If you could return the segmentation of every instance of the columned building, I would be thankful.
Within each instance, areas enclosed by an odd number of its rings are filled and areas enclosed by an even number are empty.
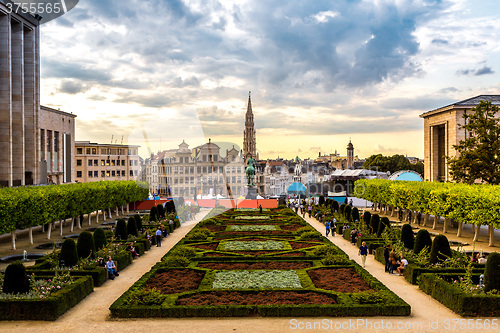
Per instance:
[[[38,116],[40,105],[39,98],[40,76],[39,45],[39,22],[35,17],[20,10],[16,11],[6,6],[7,2],[17,10],[17,5],[10,1],[0,0],[0,153],[0,186],[19,186],[39,183],[39,158]]]
[[[481,95],[464,100],[433,110],[424,113],[419,116],[424,119],[424,179],[427,181],[452,181],[449,171],[445,156],[456,157],[458,153],[453,146],[459,144],[460,141],[465,139],[468,134],[464,129],[460,129],[460,125],[464,124],[463,114],[470,113],[472,108],[476,107],[480,101],[488,101],[495,105],[500,106],[500,95]]]

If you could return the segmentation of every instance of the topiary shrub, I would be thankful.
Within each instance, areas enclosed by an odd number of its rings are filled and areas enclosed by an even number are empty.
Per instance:
[[[319,200],[318,202],[320,206],[324,205],[325,203],[325,197],[322,195],[319,196]]]
[[[443,261],[452,256],[450,247],[449,242],[446,236],[441,234],[437,236],[433,239],[430,256],[430,262],[434,264],[438,262]]]
[[[338,201],[334,200],[333,201],[332,205],[334,212],[338,212],[339,210],[339,205]]]
[[[174,255],[176,256],[169,256],[165,258],[162,262],[166,268],[182,268],[187,267],[190,263],[190,259],[182,256],[178,256]]]
[[[367,211],[365,211],[363,215],[363,220],[367,227],[370,228],[371,217],[371,213]]]
[[[141,231],[143,227],[142,226],[142,220],[140,215],[135,213],[134,218],[136,222],[136,226],[138,231]]]
[[[207,228],[199,228],[199,229],[193,232],[188,234],[186,237],[187,240],[206,240],[211,234],[210,230]]]
[[[102,248],[106,245],[107,245],[107,239],[104,231],[102,228],[98,228],[94,231],[93,235],[95,247],[96,250],[100,250]]]
[[[78,254],[76,244],[74,240],[70,238],[68,238],[62,243],[61,250],[59,258],[59,260],[64,261],[64,265],[70,267],[71,267],[77,264],[78,260]]]
[[[401,240],[406,248],[411,249],[415,248],[414,247],[414,237],[412,228],[410,224],[405,224],[402,226],[401,235]]]
[[[500,291],[500,253],[494,252],[489,254],[487,259],[484,276],[484,291],[487,292],[493,290]]]
[[[184,246],[179,246],[172,250],[169,254],[169,256],[175,256],[188,258],[188,259],[192,258],[196,256],[196,250],[190,247]]]
[[[371,231],[374,235],[375,234],[377,233],[380,222],[380,218],[378,214],[373,214],[371,217],[370,224]]]
[[[17,261],[7,266],[4,277],[3,287],[2,289],[4,293],[13,294],[24,294],[29,292],[30,285],[29,280],[26,274],[26,270],[24,266],[21,261]]]
[[[93,235],[88,231],[84,231],[82,232],[81,232],[78,238],[77,247],[77,251],[79,258],[85,258],[89,257],[93,258],[95,254],[95,245]]]
[[[377,237],[380,237],[384,231],[385,229],[389,229],[390,227],[390,222],[388,218],[386,217],[382,217],[380,221],[379,226],[377,232]]]
[[[348,206],[344,203],[342,203],[341,205],[340,203],[339,210],[341,215],[345,214],[344,213],[345,207]]]
[[[158,204],[157,207],[157,213],[158,217],[163,219],[164,217],[165,219],[165,214],[163,205],[162,204]]]
[[[134,217],[129,217],[127,224],[127,236],[130,235],[137,236],[138,234],[137,228],[136,221]]]
[[[419,254],[426,246],[429,252],[432,246],[432,242],[430,234],[426,229],[422,229],[417,232],[415,239],[414,246],[413,250],[415,254]]]
[[[352,221],[356,222],[359,221],[360,217],[359,215],[359,211],[357,207],[353,207],[355,208],[352,208],[351,217],[352,217]]]
[[[158,215],[157,207],[155,206],[153,206],[150,211],[150,221],[157,221]]]
[[[126,223],[124,219],[119,219],[117,222],[115,230],[115,236],[117,239],[126,240],[127,240],[128,236],[127,232],[127,228]]]
[[[344,208],[344,216],[348,222],[351,221],[351,213],[352,209],[350,205],[346,205]]]

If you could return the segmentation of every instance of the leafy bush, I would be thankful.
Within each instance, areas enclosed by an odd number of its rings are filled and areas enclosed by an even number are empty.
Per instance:
[[[209,229],[205,228],[200,228],[195,231],[192,232],[186,236],[186,239],[189,240],[205,240],[209,237],[211,233]]]
[[[367,227],[370,228],[371,217],[371,213],[367,211],[365,211],[363,215],[363,220]]]
[[[99,227],[94,231],[93,236],[94,240],[95,248],[97,251],[101,249],[106,245],[107,245],[107,240],[106,235],[103,229]]]
[[[295,231],[299,234],[302,234],[306,232],[314,231],[315,229],[312,228],[307,226],[308,227],[302,227],[296,230],[298,231]]]
[[[359,211],[357,207],[354,207],[352,210],[351,214],[352,220],[352,221],[356,222],[359,221],[360,217],[359,215]]]
[[[332,209],[333,207],[334,212],[338,212],[340,207],[339,208],[339,204],[338,201],[334,200],[333,199],[332,205]]]
[[[351,213],[352,209],[350,205],[346,205],[344,208],[344,217],[345,217],[347,221],[351,221]]]
[[[489,254],[487,259],[484,276],[484,288],[485,292],[488,292],[494,290],[500,291],[500,253],[494,252]]]
[[[352,293],[351,298],[355,303],[360,304],[381,304],[386,302],[387,301],[385,297],[379,293],[373,292],[364,292],[360,293]]]
[[[158,211],[156,206],[153,206],[150,211],[150,221],[157,221],[158,219]]]
[[[5,275],[2,289],[4,293],[13,294],[24,294],[28,293],[30,288],[30,284],[29,279],[26,274],[26,269],[23,264],[19,261],[9,264],[5,271]]]
[[[350,263],[350,259],[347,256],[343,255],[328,255],[322,259],[320,260],[321,264],[326,266],[335,265],[343,265],[348,264]]]
[[[78,260],[78,254],[76,244],[73,239],[69,238],[62,243],[62,245],[59,260],[60,260],[64,261],[64,265],[70,267],[71,267],[77,264]]]
[[[432,246],[432,242],[430,234],[426,229],[420,229],[417,233],[415,240],[414,246],[413,250],[415,254],[419,254],[426,246],[429,252]]]
[[[412,249],[414,248],[414,239],[413,230],[410,224],[404,224],[402,228],[401,235],[401,240],[403,243],[405,248]]]
[[[130,292],[129,297],[125,300],[124,304],[136,306],[157,306],[161,305],[167,296],[161,293],[154,288],[148,290],[135,290]]]
[[[336,246],[332,245],[322,245],[316,247],[312,250],[312,254],[315,256],[333,256],[338,255],[342,253]]]
[[[322,237],[322,234],[315,230],[313,231],[308,231],[303,233],[299,236],[299,240],[304,240],[317,239]]]
[[[448,239],[445,235],[440,234],[433,239],[430,256],[430,262],[434,264],[447,259],[451,257],[452,255],[451,250]]]
[[[190,259],[186,257],[182,256],[172,255],[174,256],[169,256],[167,257],[163,260],[162,261],[165,267],[170,268],[182,268],[187,267],[190,263]]]
[[[377,237],[380,237],[384,231],[385,229],[389,229],[390,227],[390,222],[388,218],[386,217],[382,217],[380,221],[379,226],[377,232]]]
[[[117,222],[115,230],[115,236],[117,239],[126,240],[127,240],[128,235],[127,232],[127,228],[126,223],[124,219],[119,219]]]
[[[136,224],[136,226],[138,231],[142,230],[143,226],[142,228],[142,220],[140,215],[139,214],[135,214],[134,217]]]
[[[322,195],[320,195],[319,200],[318,202],[320,206],[323,206],[325,203],[325,197]]]
[[[371,217],[370,224],[370,228],[372,232],[372,233],[376,234],[377,233],[380,222],[380,218],[378,214],[373,214]]]
[[[93,258],[95,255],[96,249],[95,251],[95,246],[94,239],[91,232],[86,231],[82,231],[84,232],[81,232],[78,238],[77,246],[77,250],[79,258],[86,258],[88,257]]]
[[[344,212],[345,208],[347,205],[345,203],[341,203],[339,208],[340,212],[341,215],[344,216]]]
[[[137,236],[138,234],[136,221],[134,217],[129,217],[127,225],[127,235],[130,235]]]
[[[177,256],[189,258],[192,258],[196,256],[196,250],[190,247],[186,246],[179,246],[177,247],[171,251],[170,251],[169,255],[173,256]]]
[[[157,213],[158,217],[163,219],[164,217],[165,219],[165,214],[163,205],[162,204],[158,204],[157,207]]]

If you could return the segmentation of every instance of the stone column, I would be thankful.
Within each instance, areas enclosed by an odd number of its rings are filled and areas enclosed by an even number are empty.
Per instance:
[[[3,156],[0,157],[0,185],[7,186],[12,186],[12,111],[11,107],[12,101],[11,66],[10,62],[11,56],[11,28],[9,16],[0,14],[0,150]]]
[[[39,163],[39,136],[38,121],[39,99],[38,95],[39,89],[38,74],[39,76],[37,52],[37,42],[38,28],[31,29],[25,26],[24,29],[24,126],[25,132],[24,136],[25,140],[24,146],[25,158],[25,169],[26,175],[25,179],[26,185],[38,183]]]
[[[25,185],[25,150],[24,146],[25,142],[24,115],[24,53],[23,46],[24,42],[23,25],[24,24],[12,21],[11,26],[12,33],[11,48],[11,60],[12,96],[12,172],[13,186],[20,186]]]

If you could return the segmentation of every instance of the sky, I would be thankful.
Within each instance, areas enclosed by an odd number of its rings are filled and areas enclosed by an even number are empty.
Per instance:
[[[124,143],[141,145],[140,153],[144,158],[160,150],[176,148],[184,140],[192,148],[211,140],[241,147],[248,96],[251,91],[259,158],[308,158],[337,151],[344,156],[350,139],[360,158],[380,153],[386,155],[401,154],[423,158],[423,120],[418,116],[424,112],[481,94],[500,94],[500,46],[500,2],[496,0],[342,0],[331,1],[230,0],[81,0],[76,7],[63,16],[41,26],[41,104],[76,114],[76,139],[102,143]]]

